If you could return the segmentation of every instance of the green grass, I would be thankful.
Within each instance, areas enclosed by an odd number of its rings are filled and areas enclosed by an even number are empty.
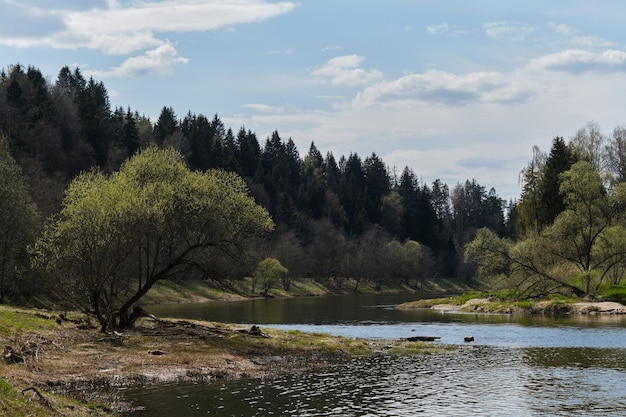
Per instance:
[[[453,304],[456,305],[462,305],[466,303],[468,301],[472,299],[481,298],[488,296],[487,294],[481,291],[477,291],[473,290],[471,291],[467,291],[465,292],[461,295],[452,299],[454,299]]]
[[[622,285],[610,285],[601,289],[600,296],[603,300],[619,302],[619,303],[626,304],[626,286]]]
[[[0,415],[3,417],[19,417],[30,416],[34,417],[61,416],[65,417],[110,416],[117,416],[106,404],[93,402],[86,405],[82,406],[75,400],[65,397],[54,395],[40,390],[41,395],[49,404],[44,404],[37,395],[32,392],[21,392],[21,389],[17,389],[3,379],[0,379]]]
[[[26,331],[37,331],[43,329],[50,329],[58,326],[52,316],[45,313],[38,313],[32,312],[26,313],[5,307],[0,307],[0,335],[8,337],[12,337],[21,332]]]

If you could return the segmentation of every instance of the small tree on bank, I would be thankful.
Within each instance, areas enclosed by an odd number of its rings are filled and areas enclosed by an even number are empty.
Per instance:
[[[158,280],[175,278],[194,268],[202,269],[216,248],[228,256],[241,257],[246,239],[272,230],[273,224],[269,214],[248,195],[245,183],[235,174],[214,170],[204,173],[187,170],[180,154],[172,149],[162,150],[153,147],[147,149],[125,162],[119,171],[108,176],[97,170],[77,176],[67,189],[61,212],[50,221],[34,249],[34,263],[47,271],[61,294],[86,314],[96,317],[104,332],[110,327],[131,327],[137,318],[131,310]]]
[[[260,261],[254,273],[254,288],[258,282],[263,290],[263,295],[266,296],[271,288],[274,286],[277,281],[282,280],[288,275],[288,271],[276,258],[266,258]]]

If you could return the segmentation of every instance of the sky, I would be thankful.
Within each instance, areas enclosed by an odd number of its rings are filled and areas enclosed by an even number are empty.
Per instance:
[[[274,130],[285,140],[292,138],[303,158],[313,141],[323,155],[331,151],[337,159],[355,152],[363,159],[375,152],[398,176],[406,165],[427,185],[439,178],[451,188],[471,178],[506,200],[520,198],[519,174],[532,157],[533,145],[548,153],[555,135],[568,139],[589,122],[596,122],[609,137],[615,127],[626,125],[626,1],[545,0],[506,1],[498,0],[295,0],[0,0],[0,68],[18,64],[36,67],[53,83],[65,64],[105,84],[113,107],[130,108],[156,121],[163,107],[172,107],[180,119],[189,112],[219,118],[236,133],[242,126],[256,133],[262,146]]]

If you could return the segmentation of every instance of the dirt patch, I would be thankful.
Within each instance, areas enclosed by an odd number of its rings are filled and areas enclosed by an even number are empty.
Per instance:
[[[626,307],[622,304],[615,302],[580,302],[572,305],[572,312],[576,313],[585,314],[601,313],[606,314],[626,314]]]
[[[530,308],[522,308],[512,303],[503,302],[499,300],[495,301],[489,298],[472,299],[461,305],[447,304],[441,304],[433,305],[431,308],[435,310],[450,311],[471,311],[509,314],[514,313],[549,314],[626,314],[626,306],[616,302],[589,302],[563,303],[552,301],[540,301],[532,304]]]
[[[447,311],[458,310],[465,311],[478,309],[480,305],[481,306],[492,304],[492,300],[489,298],[478,298],[474,299],[471,299],[461,305],[447,304],[437,304],[430,307],[435,310]]]

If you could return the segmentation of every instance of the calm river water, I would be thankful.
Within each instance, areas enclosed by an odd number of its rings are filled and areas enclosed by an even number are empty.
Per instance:
[[[346,296],[199,304],[181,304],[150,307],[149,311],[158,316],[180,317],[327,333],[352,337],[391,339],[420,335],[439,336],[441,342],[459,346],[450,353],[409,356],[379,356],[353,360],[319,372],[302,375],[289,375],[267,380],[252,379],[207,384],[162,386],[130,390],[126,395],[144,409],[129,415],[149,417],[206,416],[418,416],[626,416],[626,317],[596,316],[557,318],[451,313],[426,310],[402,311],[392,308],[398,304],[416,297],[406,296]],[[476,341],[471,344],[462,343],[465,335],[473,335]]]

